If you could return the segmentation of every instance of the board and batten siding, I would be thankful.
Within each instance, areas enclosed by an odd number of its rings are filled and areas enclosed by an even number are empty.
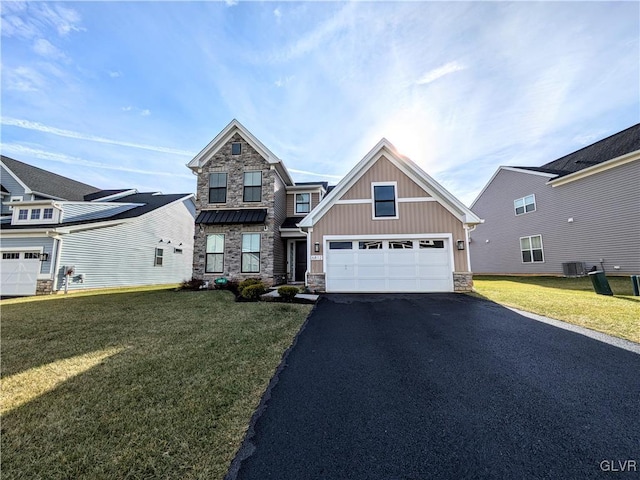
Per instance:
[[[593,266],[600,268],[600,258],[608,274],[640,274],[640,188],[640,161],[635,161],[556,187],[547,184],[548,177],[533,174],[501,170],[473,206],[473,212],[486,221],[471,233],[472,242],[470,246],[471,266],[476,274],[563,274],[562,262],[586,262],[587,270]],[[519,237],[542,235],[544,263],[522,263]],[[513,204],[514,200],[535,193],[537,211],[516,216]]]
[[[64,235],[60,260],[57,276],[57,289],[64,289],[64,266],[75,266],[75,274],[69,284],[69,290],[176,283],[192,277],[194,223],[194,212],[191,200],[188,199],[114,226],[79,231]],[[163,248],[163,266],[154,266],[155,248]],[[85,280],[82,284],[78,278],[80,274],[85,274]],[[182,253],[174,253],[175,248],[181,249]]]
[[[399,197],[415,198],[416,197],[428,197],[429,194],[401,171],[392,163],[386,157],[382,156],[353,185],[341,198],[341,200],[371,199],[371,182],[397,182],[397,193]]]
[[[287,215],[287,193],[284,183],[274,169],[270,173],[274,176],[273,223],[268,227],[273,229],[273,273],[274,277],[280,276],[285,278],[276,279],[276,281],[280,280],[284,282],[286,280],[286,268],[285,245],[281,237],[280,230],[280,226],[284,221]]]
[[[427,202],[403,202],[398,204],[399,219],[372,220],[372,204],[336,204],[314,225],[311,237],[311,243],[319,242],[321,251],[313,254],[324,254],[323,235],[378,235],[384,240],[385,235],[410,234],[434,234],[451,233],[454,244],[450,246],[454,252],[455,271],[460,272],[468,271],[466,251],[454,250],[456,240],[465,240],[465,233],[462,222],[455,217],[441,205],[434,201]],[[311,272],[320,274],[323,270],[323,261],[312,261]],[[403,191],[398,187],[399,196],[403,198]]]
[[[56,240],[50,237],[26,237],[18,238],[12,235],[7,236],[7,234],[0,236],[0,249],[12,251],[36,251],[48,254],[48,260],[41,262],[40,273],[42,275],[50,274],[52,263],[54,259],[54,247]],[[13,232],[18,232],[14,230]]]

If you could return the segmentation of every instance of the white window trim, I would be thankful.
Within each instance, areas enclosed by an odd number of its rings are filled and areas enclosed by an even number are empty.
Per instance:
[[[241,252],[240,261],[241,265],[240,274],[254,274],[261,273],[261,269],[262,253],[261,251],[262,247],[262,235],[258,232],[247,232],[241,234],[241,243],[240,254]],[[259,241],[259,248],[258,252],[259,257],[258,266],[258,271],[244,271],[243,268],[243,261],[242,261],[244,253],[256,253],[254,252],[243,252],[242,244],[244,243],[243,239],[245,235],[258,235]]]
[[[537,209],[537,204],[535,196],[535,194],[530,194],[516,199],[515,199],[513,204],[514,212],[515,216],[520,216],[535,212]],[[528,197],[533,197],[533,206],[534,206],[533,210],[527,212],[526,209],[527,202],[526,204],[525,200]],[[523,202],[523,205],[525,209],[526,210],[522,213],[517,213],[516,210],[516,202],[520,200],[524,201]]]
[[[16,202],[21,202],[24,200],[24,196],[10,196],[9,201],[7,204],[9,206],[9,210],[12,211],[14,207],[11,205],[9,204]]]
[[[205,274],[211,274],[215,275],[224,273],[225,263],[225,258],[226,236],[224,233],[211,233],[206,235],[205,240]],[[222,270],[219,272],[207,272],[207,254],[222,254]],[[208,252],[206,247],[207,239],[211,235],[222,235],[222,252]]]
[[[229,177],[229,173],[225,171],[210,171],[209,174],[209,180],[208,184],[209,184],[207,192],[207,197],[208,204],[213,205],[221,205],[227,203],[229,187],[228,188]],[[211,187],[211,174],[225,174],[225,200],[222,202],[211,202],[211,188],[223,188],[221,187]]]
[[[397,181],[390,181],[386,182],[371,182],[371,193],[372,215],[372,220],[392,220],[399,219],[398,200],[398,194]],[[377,217],[375,214],[375,194],[374,194],[376,186],[394,186],[394,194],[395,216],[385,216]]]
[[[299,214],[304,215],[308,214],[312,209],[312,193],[310,192],[296,192],[292,195],[294,195],[294,210],[295,214]],[[306,212],[299,212],[298,209],[297,195],[302,195],[304,194],[308,194],[309,196],[309,210]]]
[[[540,264],[545,263],[545,258],[543,241],[541,233],[536,235],[524,236],[519,238],[519,250],[521,263],[524,265],[533,264]],[[535,261],[533,258],[533,248],[528,249],[530,250],[532,261],[530,262],[525,262],[522,257],[522,253],[524,250],[522,248],[521,240],[525,238],[529,239],[531,246],[531,239],[535,237],[540,237],[540,249],[542,253],[542,261]]]
[[[165,248],[161,247],[155,247],[154,254],[154,267],[163,267],[164,265],[164,252]],[[162,255],[158,256],[158,250],[162,250]],[[158,261],[158,258],[162,258],[162,261],[159,265]]]

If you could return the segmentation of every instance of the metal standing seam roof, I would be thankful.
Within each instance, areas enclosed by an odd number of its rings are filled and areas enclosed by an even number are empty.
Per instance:
[[[267,209],[236,209],[232,210],[207,210],[200,213],[196,219],[195,224],[217,224],[221,225],[238,224],[261,224],[265,222],[267,215]]]

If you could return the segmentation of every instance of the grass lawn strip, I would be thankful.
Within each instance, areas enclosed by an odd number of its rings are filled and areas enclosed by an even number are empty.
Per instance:
[[[309,313],[311,306],[274,303],[235,303],[230,292],[180,292],[159,290],[99,295],[52,297],[47,301],[2,302],[2,377],[11,387],[11,398],[21,398],[2,417],[2,478],[92,478],[222,478],[243,437],[248,422],[281,357]],[[54,378],[38,380],[48,368]],[[7,392],[3,389],[3,409]],[[27,377],[38,381],[24,383]]]
[[[595,294],[589,277],[573,279],[553,277],[503,277],[481,276],[474,278],[475,295],[501,304],[584,327],[614,336],[640,343],[640,297],[633,297],[631,283],[628,277],[609,277],[609,282],[614,293],[614,297]]]

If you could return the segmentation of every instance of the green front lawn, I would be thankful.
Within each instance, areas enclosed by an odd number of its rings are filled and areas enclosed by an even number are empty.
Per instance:
[[[507,277],[479,276],[474,278],[475,295],[512,307],[563,321],[640,343],[640,297],[634,297],[629,277],[608,277],[614,296],[597,295],[593,289],[590,278],[578,278],[574,279],[553,277]]]
[[[311,306],[274,303],[235,303],[230,292],[176,292],[168,289],[80,296],[54,297],[2,302],[2,433],[1,437],[2,477],[32,479],[198,478],[207,479],[222,478],[245,433],[248,422],[283,354],[310,311]]]

